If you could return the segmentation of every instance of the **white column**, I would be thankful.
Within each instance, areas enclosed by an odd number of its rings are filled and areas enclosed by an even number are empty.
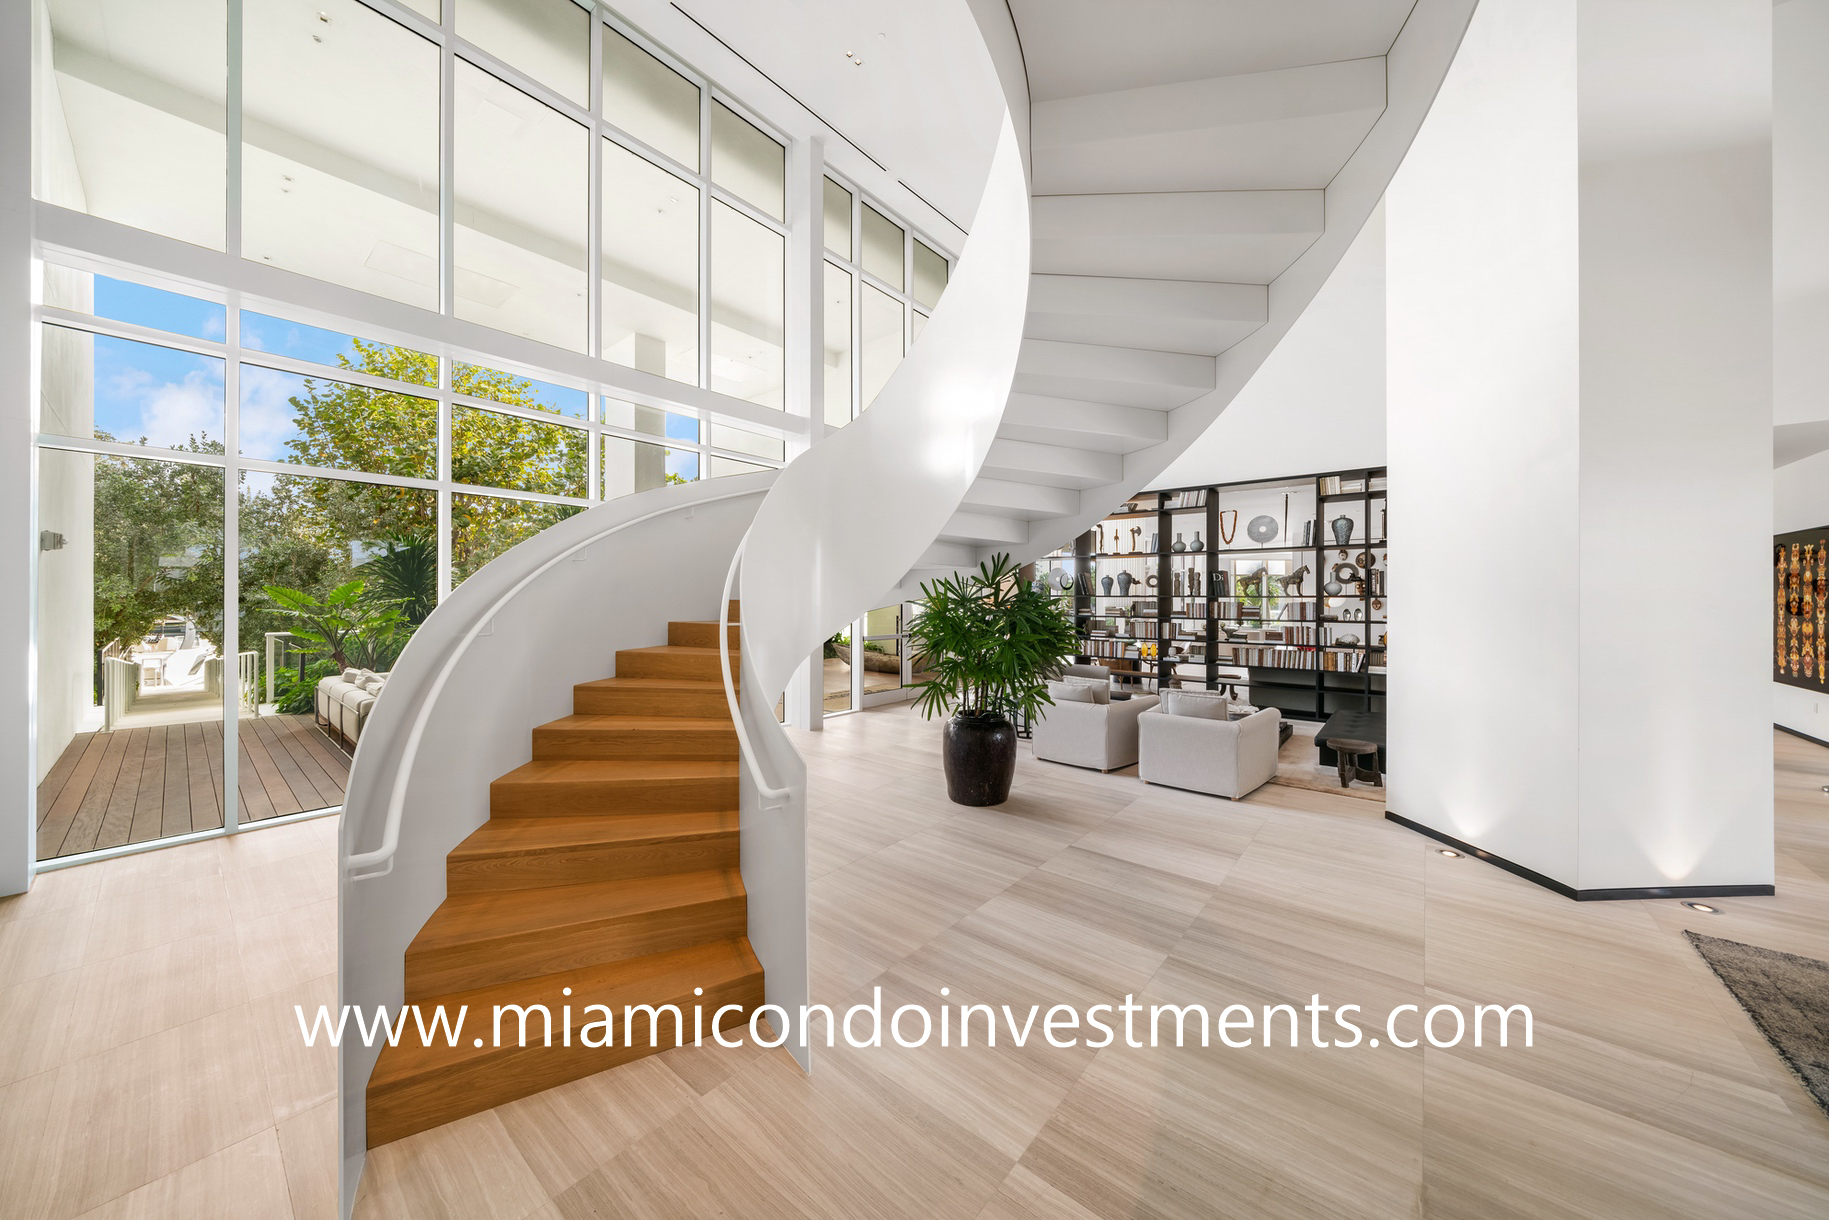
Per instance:
[[[32,391],[31,170],[32,56],[33,4],[0,4],[0,114],[8,117],[0,126],[0,564],[7,575],[0,582],[0,669],[13,676],[0,689],[0,895],[23,892],[30,884],[34,858],[35,752],[32,699],[35,686],[32,626],[36,560]]]
[[[1774,534],[1829,525],[1829,179],[1829,0],[1786,0],[1774,7],[1773,81],[1774,365],[1774,418],[1783,439],[1808,455],[1775,470]],[[1773,683],[1774,723],[1819,741],[1829,741],[1829,686],[1820,691]]]
[[[1581,892],[1771,884],[1773,867],[1769,681],[1765,653],[1771,490],[1770,6],[1763,0],[1675,0],[1653,7],[1616,0],[1484,0],[1420,137],[1388,194],[1388,424],[1396,581],[1390,707],[1391,811]]]

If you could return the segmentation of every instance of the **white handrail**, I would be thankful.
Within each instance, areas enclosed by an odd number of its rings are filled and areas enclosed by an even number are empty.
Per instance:
[[[726,579],[720,604],[719,629],[719,649],[722,678],[728,706],[738,740],[741,756],[763,800],[775,802],[763,808],[777,808],[790,794],[790,789],[771,786],[766,782],[747,733],[733,681],[729,645],[729,608],[736,575],[740,567],[748,537],[747,530],[735,551]]]
[[[474,640],[497,614],[535,579],[585,547],[608,536],[663,515],[715,503],[756,495],[754,488],[701,499],[656,510],[596,532],[565,549],[522,578],[476,619],[446,660],[418,708],[398,764],[387,807],[382,844],[371,852],[351,854],[342,862],[352,881],[383,877],[392,871],[408,784],[425,727],[445,683]],[[355,871],[385,864],[384,868],[371,872]],[[728,617],[728,583],[723,614]],[[737,728],[741,739],[742,729],[740,721]]]

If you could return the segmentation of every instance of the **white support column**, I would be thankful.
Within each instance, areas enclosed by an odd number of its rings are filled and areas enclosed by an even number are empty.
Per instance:
[[[1388,429],[1397,607],[1390,689],[1391,812],[1506,859],[1569,892],[1637,896],[1686,887],[1768,887],[1773,880],[1770,684],[1766,650],[1771,488],[1770,18],[1767,0],[1674,0],[1654,7],[1617,0],[1483,0],[1431,114],[1388,193]]]
[[[0,582],[0,666],[15,677],[0,689],[0,896],[28,889],[34,865],[36,758],[33,698],[37,686],[34,637],[37,555],[32,393],[33,384],[31,150],[33,4],[0,4],[0,113],[9,117],[0,127],[0,561],[15,577]]]

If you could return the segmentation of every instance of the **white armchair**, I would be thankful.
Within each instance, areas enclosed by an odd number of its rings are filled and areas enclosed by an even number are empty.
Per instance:
[[[1137,695],[1129,699],[1100,703],[1058,702],[1044,709],[1031,730],[1035,758],[1109,772],[1138,762],[1138,721],[1141,714],[1157,705],[1156,695]]]
[[[1235,721],[1173,715],[1152,709],[1138,720],[1139,775],[1145,782],[1239,799],[1271,780],[1277,772],[1280,712],[1272,707]]]

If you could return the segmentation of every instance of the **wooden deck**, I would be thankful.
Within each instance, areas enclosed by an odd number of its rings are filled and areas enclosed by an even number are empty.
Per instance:
[[[37,789],[38,859],[46,859],[219,827],[223,824],[223,734],[220,720],[78,734]],[[315,724],[308,714],[243,719],[239,726],[239,817],[242,823],[340,805],[347,780],[349,759]]]

